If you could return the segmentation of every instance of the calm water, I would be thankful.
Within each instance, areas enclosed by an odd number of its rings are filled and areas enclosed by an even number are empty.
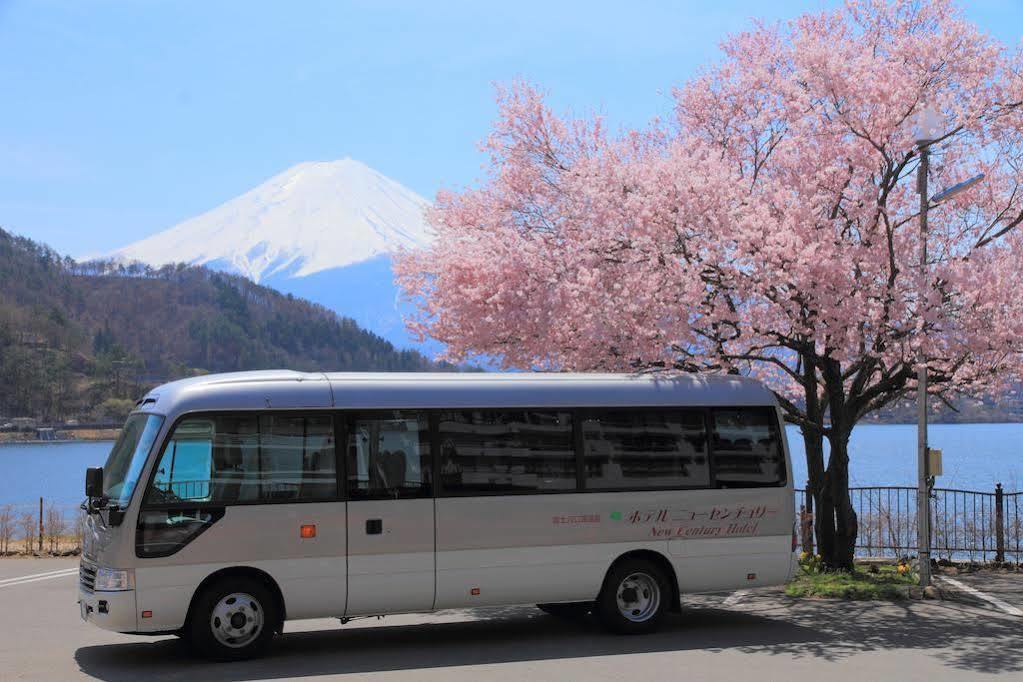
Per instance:
[[[997,482],[1001,482],[1007,491],[1023,490],[1023,424],[937,424],[929,427],[930,447],[943,450],[943,475],[937,479],[936,487],[992,491]],[[917,433],[915,425],[862,425],[855,428],[850,444],[850,477],[852,486],[916,485],[917,460],[916,443]],[[798,427],[787,427],[796,487],[803,487],[807,478],[804,447]]]
[[[84,475],[87,467],[103,465],[112,446],[111,441],[41,444],[0,444],[0,504],[14,504],[25,507],[38,506],[38,498],[42,495],[47,503],[52,501],[67,509],[75,508],[84,498]]]
[[[0,445],[0,504],[12,503],[27,508],[37,504],[40,495],[70,510],[81,501],[86,467],[103,465],[112,442],[81,442],[31,445]],[[938,486],[988,491],[1000,480],[1008,492],[1023,489],[1023,424],[931,425],[930,434],[931,445],[944,451],[944,475],[938,481]],[[863,425],[855,429],[851,444],[851,485],[915,485],[916,459],[916,430],[914,425]],[[801,488],[806,479],[805,457],[798,428],[788,427],[796,485]]]

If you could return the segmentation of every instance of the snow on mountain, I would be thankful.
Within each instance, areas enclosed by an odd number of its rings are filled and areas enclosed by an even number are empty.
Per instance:
[[[431,356],[441,349],[436,342],[417,343],[406,331],[389,257],[401,248],[418,248],[433,240],[423,213],[430,204],[417,194],[356,160],[345,159],[331,162],[301,163],[214,209],[157,234],[127,246],[108,255],[115,260],[138,261],[156,266],[180,262],[205,266],[244,276],[269,287],[323,304],[400,347],[414,347]]]
[[[207,212],[114,252],[112,258],[139,261],[156,266],[180,262],[203,265],[246,276],[256,282],[297,278],[368,261],[404,248],[414,248],[428,244],[432,237],[423,215],[429,203],[417,194],[356,160],[345,159],[337,161],[301,163],[275,176],[255,188]]]

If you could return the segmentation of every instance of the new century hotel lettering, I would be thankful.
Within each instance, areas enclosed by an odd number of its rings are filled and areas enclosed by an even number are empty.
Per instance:
[[[728,537],[756,535],[761,521],[773,517],[778,513],[778,509],[764,505],[717,505],[708,509],[670,508],[636,510],[629,513],[614,511],[607,515],[606,520],[632,526],[648,526],[652,537],[666,538],[675,537]],[[603,521],[601,514],[590,513],[586,514],[563,514],[553,516],[551,520],[554,525],[599,524]]]
[[[637,510],[627,515],[624,520],[633,525],[649,525],[651,536],[664,538],[675,537],[721,537],[755,535],[761,521],[776,515],[779,510],[763,505],[717,505],[709,509],[689,509],[685,508],[673,509]]]

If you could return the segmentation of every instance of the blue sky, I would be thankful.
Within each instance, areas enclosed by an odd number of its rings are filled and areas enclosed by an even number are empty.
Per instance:
[[[678,2],[519,1],[512,3],[368,0],[364,2],[64,2],[0,0],[0,227],[40,240],[71,256],[106,252],[218,205],[297,162],[353,156],[431,199],[438,187],[472,184],[484,160],[475,147],[495,117],[492,83],[523,77],[549,89],[556,108],[603,112],[614,125],[638,125],[670,109],[667,92],[715,57],[722,37],[749,25],[750,18],[782,19],[834,4],[825,0]],[[974,0],[964,4],[968,17],[1006,43],[1016,43],[1023,35],[1023,0]]]

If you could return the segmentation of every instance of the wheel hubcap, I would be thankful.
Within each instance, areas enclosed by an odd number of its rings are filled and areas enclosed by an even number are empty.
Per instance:
[[[633,622],[644,622],[653,616],[658,610],[661,598],[660,588],[656,580],[650,575],[643,573],[632,573],[620,582],[616,595],[617,605],[622,616]]]
[[[258,637],[264,626],[263,611],[258,601],[249,594],[241,593],[232,593],[222,598],[213,609],[210,620],[211,629],[215,638],[219,643],[232,648],[244,647]]]

